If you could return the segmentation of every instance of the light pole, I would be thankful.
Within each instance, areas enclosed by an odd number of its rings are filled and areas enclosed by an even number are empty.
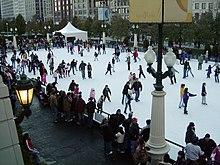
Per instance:
[[[106,44],[106,39],[105,30],[107,26],[107,25],[103,23],[101,26],[103,30],[103,44]]]
[[[13,30],[13,28],[10,28],[10,30],[13,34],[13,44],[15,50],[17,47],[17,42],[16,37],[17,29],[16,26]]]
[[[139,27],[138,25],[133,24],[132,27],[134,35],[134,43],[133,47],[137,47],[138,46],[137,35],[137,31]]]
[[[46,32],[47,41],[51,40],[50,39],[50,33],[49,35],[50,29],[51,28],[48,24],[48,26],[44,26],[44,28]]]
[[[167,72],[162,73],[162,51],[159,51],[159,47],[157,51],[161,53],[158,53],[157,64],[157,71],[154,70],[152,66],[153,62],[155,61],[156,55],[151,46],[149,46],[147,52],[145,53],[145,57],[144,57],[148,65],[147,72],[149,72],[155,79],[156,77],[156,83],[154,84],[155,90],[151,93],[153,97],[152,100],[151,122],[150,137],[146,144],[150,149],[148,153],[151,158],[151,164],[157,164],[158,160],[163,160],[163,156],[168,152],[170,148],[168,144],[166,143],[165,138],[165,104],[164,97],[166,93],[163,89],[162,80],[166,78],[168,76],[172,74],[171,68],[172,68],[175,63],[176,59],[175,55],[172,51],[172,49],[169,49],[168,53],[164,56],[164,61],[168,68]]]
[[[21,104],[24,109],[15,120],[16,124],[19,125],[23,120],[24,116],[26,116],[28,118],[31,114],[30,105],[32,104],[33,96],[34,87],[32,82],[24,73],[20,75],[20,80],[17,80],[17,81],[14,86],[16,93],[17,96],[20,104]]]

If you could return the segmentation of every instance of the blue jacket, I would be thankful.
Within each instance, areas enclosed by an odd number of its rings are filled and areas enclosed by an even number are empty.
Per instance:
[[[189,98],[189,97],[193,97],[197,95],[196,94],[192,94],[188,92],[185,92],[183,96],[183,102],[186,103],[188,102]]]

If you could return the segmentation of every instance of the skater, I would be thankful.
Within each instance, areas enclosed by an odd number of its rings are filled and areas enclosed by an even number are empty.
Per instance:
[[[185,84],[181,84],[180,91],[180,97],[179,108],[184,107],[183,98],[185,88]]]
[[[112,61],[112,67],[114,73],[115,71],[115,58],[113,56]]]
[[[95,93],[95,89],[93,88],[91,88],[89,96],[89,99],[92,99],[96,104]]]
[[[214,71],[215,75],[214,73],[215,81],[215,82],[219,83],[219,76],[220,70],[218,66],[216,66],[216,69]]]
[[[176,83],[176,79],[175,72],[179,73],[173,66],[171,69],[172,72],[170,76],[169,75],[171,83],[172,84]],[[173,81],[174,79],[174,83]]]
[[[204,58],[202,54],[198,57],[198,70],[202,70],[202,66]]]
[[[188,61],[185,61],[183,68],[183,78],[186,78],[187,77],[187,73],[188,65],[189,65]]]
[[[108,86],[109,85],[105,85],[104,89],[103,90],[104,102],[107,96],[109,102],[111,102],[109,94],[110,95],[111,95],[111,91]]]
[[[79,72],[80,70],[82,74],[82,78],[85,79],[86,79],[85,76],[85,68],[87,64],[82,61],[81,60],[81,64],[79,66]]]
[[[129,110],[131,113],[132,109],[131,106],[131,102],[133,99],[132,95],[132,91],[129,90],[127,96],[126,94],[126,99],[125,104],[126,102],[124,112],[126,114],[128,113],[126,111],[128,106],[129,106]]]
[[[141,101],[139,100],[140,92],[141,90],[142,92],[142,86],[141,82],[137,79],[136,79],[131,88],[132,89],[134,89],[135,95],[135,101],[137,102]]]
[[[208,77],[209,79],[212,72],[212,68],[210,64],[206,70],[207,72],[207,79]]]
[[[207,105],[206,98],[207,93],[206,90],[206,85],[205,81],[202,85],[202,90],[201,94],[202,98],[202,103],[203,105]]]
[[[185,106],[184,107],[184,114],[188,114],[187,108],[189,97],[193,97],[198,95],[194,94],[192,94],[188,92],[188,88],[186,88],[184,89],[183,102]]]
[[[138,68],[139,72],[139,78],[141,78],[141,74],[145,79],[147,77],[145,76],[142,68],[142,65],[139,65],[139,70]]]
[[[98,55],[99,55],[95,50],[94,55],[94,61],[96,61],[97,60],[98,62]]]
[[[127,56],[127,59],[126,60],[128,69],[130,72],[130,64],[131,62],[130,51]]]
[[[111,63],[110,61],[107,66],[107,70],[105,74],[106,75],[109,71],[111,76],[112,75],[111,68],[112,68]]]
[[[194,79],[194,73],[193,75],[192,70],[189,62],[188,60],[188,64],[186,73],[186,77],[188,77],[188,72],[190,72],[190,73]]]
[[[128,92],[129,88],[130,89],[129,85],[130,85],[129,81],[127,82],[126,83],[123,88],[122,95],[122,106],[124,103],[124,98],[127,96]]]
[[[100,113],[101,114],[103,110],[103,107],[104,97],[102,94],[97,103],[97,113]]]
[[[88,74],[88,78],[91,79],[92,77],[92,67],[90,63],[88,62],[87,68]]]

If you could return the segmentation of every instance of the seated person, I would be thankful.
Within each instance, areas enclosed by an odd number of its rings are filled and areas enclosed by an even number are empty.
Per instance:
[[[40,162],[39,153],[36,148],[34,148],[33,144],[28,132],[24,132],[23,135],[23,143],[26,148],[26,150],[30,152],[34,158],[37,164],[41,163]]]

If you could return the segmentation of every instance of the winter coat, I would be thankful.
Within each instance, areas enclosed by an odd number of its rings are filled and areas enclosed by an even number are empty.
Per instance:
[[[201,54],[198,58],[198,63],[201,64],[202,64],[204,59],[202,55]]]
[[[111,90],[107,87],[106,86],[103,90],[103,95],[106,96],[108,95],[108,92],[111,96]]]
[[[95,90],[93,89],[91,89],[90,93],[89,98],[95,99]]]
[[[51,108],[57,108],[58,107],[57,98],[55,95],[51,95],[48,99],[49,103]]]
[[[210,139],[207,141],[206,142],[205,138],[203,138],[199,140],[198,144],[200,147],[203,152],[204,150],[204,153],[206,157],[210,157],[212,152],[216,146],[216,142],[215,144],[214,140]]]
[[[137,123],[133,122],[132,122],[129,128],[129,133],[131,142],[132,141],[137,141],[139,137],[139,127]]]
[[[112,67],[110,63],[107,65],[107,70],[111,70]]]
[[[186,143],[191,143],[194,137],[195,138],[196,137],[195,130],[190,126],[188,126],[187,129],[185,137],[185,143],[188,144]]]
[[[217,147],[213,150],[211,156],[213,161],[214,160],[219,162],[217,163],[216,161],[214,165],[220,165],[220,147],[219,146]]]
[[[206,96],[207,95],[206,88],[203,84],[202,89],[201,95],[203,96]]]
[[[186,105],[187,101],[188,103],[189,97],[193,97],[197,95],[196,94],[192,94],[188,92],[185,92],[183,96],[183,101]]]
[[[90,100],[87,104],[86,107],[88,115],[89,114],[93,114],[95,111],[96,106],[95,102]]]
[[[83,113],[86,107],[86,104],[84,100],[83,100],[80,96],[76,102],[76,109],[78,113]]]
[[[142,85],[140,81],[135,81],[132,86],[131,89],[134,89],[136,91],[140,91],[138,90],[142,91]]]
[[[102,130],[102,134],[105,142],[106,141],[109,142],[109,141],[113,141],[114,139],[114,135],[113,130],[111,126],[107,124],[105,124],[101,126]]]
[[[129,84],[126,83],[124,86],[122,93],[122,94],[127,95],[128,93],[129,88],[130,90]]]
[[[73,97],[69,96],[66,95],[63,100],[63,110],[66,111],[70,111],[71,110],[72,98]]]
[[[83,62],[81,63],[80,63],[79,68],[80,72],[82,70],[85,70],[85,68],[87,64]]]

